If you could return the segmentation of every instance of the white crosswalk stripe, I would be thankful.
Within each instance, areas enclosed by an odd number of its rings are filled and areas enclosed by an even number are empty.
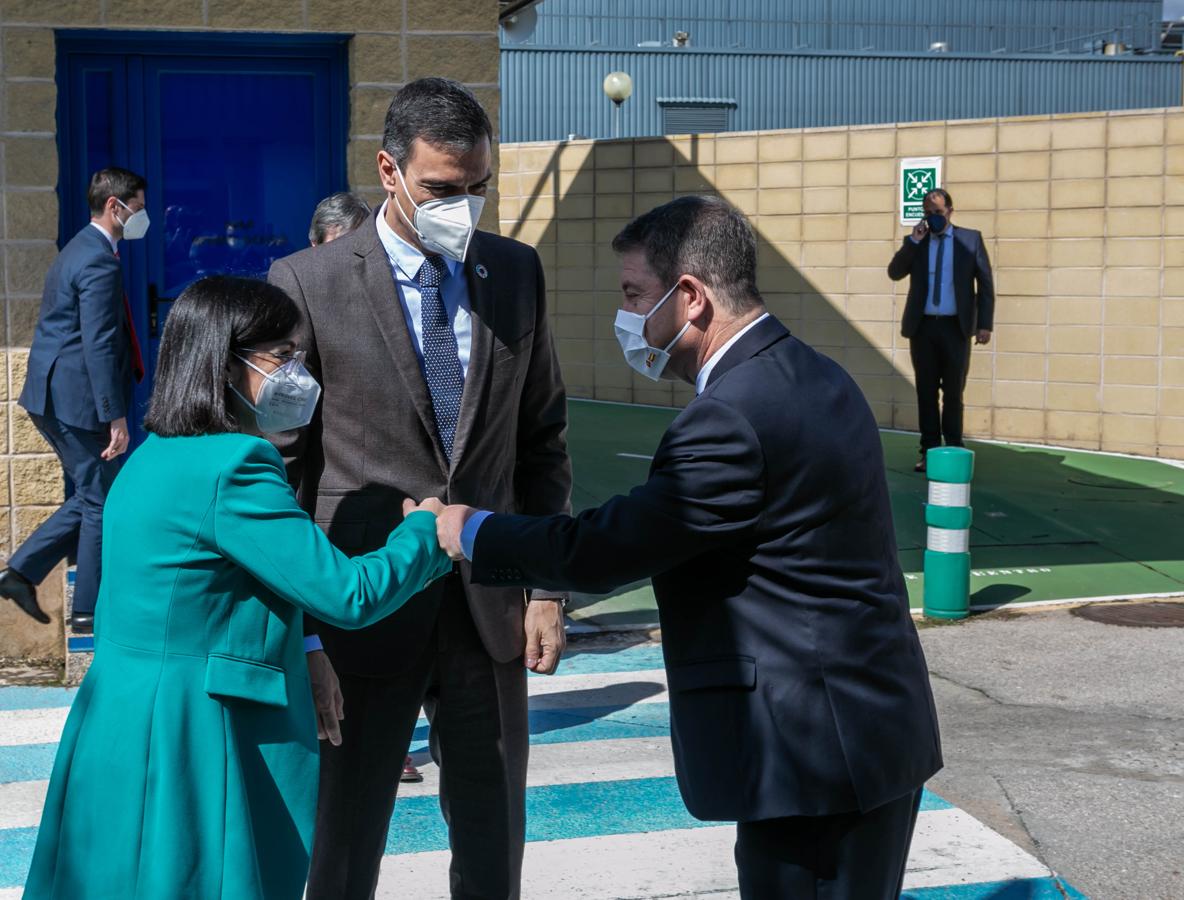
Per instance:
[[[24,746],[34,744],[56,743],[59,739],[69,708],[42,708],[40,709],[21,709],[0,711],[0,746]]]
[[[48,780],[27,781],[0,784],[0,829],[38,827],[48,785]]]
[[[674,763],[669,741],[646,738],[629,738],[570,744],[537,745],[531,748],[528,775],[528,787],[647,778],[669,777],[674,775]],[[413,760],[425,778],[423,783],[399,785],[399,797],[438,795],[439,771],[425,751],[413,755]]]

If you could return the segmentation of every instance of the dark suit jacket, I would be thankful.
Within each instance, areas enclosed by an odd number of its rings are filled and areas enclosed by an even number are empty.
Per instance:
[[[29,412],[43,416],[50,415],[71,426],[98,432],[108,423],[127,415],[131,385],[131,355],[121,267],[106,236],[90,223],[73,237],[55,258],[46,276],[41,307],[29,358],[27,378],[18,403]]]
[[[941,766],[938,729],[924,657],[910,614],[896,547],[879,435],[872,413],[855,383],[838,365],[791,336],[780,322],[770,317],[750,331],[720,359],[705,390],[677,418],[659,443],[648,482],[574,518],[491,515],[481,526],[474,547],[473,580],[600,592],[651,575],[658,604],[668,677],[673,745],[679,783],[689,811],[703,820],[745,821],[870,809],[914,790]]]
[[[295,298],[304,315],[298,345],[308,350],[307,365],[323,388],[322,401],[309,428],[277,437],[302,503],[340,549],[353,554],[379,548],[402,517],[402,499],[433,497],[497,510],[549,514],[568,510],[572,475],[566,449],[566,398],[546,313],[544,276],[536,251],[521,243],[480,231],[474,236],[464,268],[471,306],[473,343],[450,467],[439,442],[428,389],[415,354],[388,259],[372,218],[353,233],[275,262],[268,278]],[[414,663],[429,639],[444,586],[439,584],[392,616],[360,632],[346,632],[322,625],[317,628],[336,667],[360,674],[392,673]],[[487,651],[501,663],[524,653],[524,593],[518,588],[469,586],[467,565],[461,567],[473,617]]]
[[[965,337],[970,338],[978,329],[993,330],[994,290],[992,270],[981,232],[955,226],[953,234],[954,264],[953,278],[955,290],[958,322]],[[911,276],[907,300],[902,320],[902,335],[911,338],[917,331],[924,316],[928,289],[929,235],[916,244],[907,235],[888,267],[888,276],[895,281]]]

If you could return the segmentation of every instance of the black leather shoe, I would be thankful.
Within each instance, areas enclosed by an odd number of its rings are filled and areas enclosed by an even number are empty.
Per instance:
[[[925,452],[921,452],[918,461],[914,467],[914,472],[921,473],[926,473],[927,469],[926,455]]]
[[[13,601],[26,613],[39,622],[47,624],[51,621],[49,616],[40,608],[37,599],[36,587],[22,575],[11,569],[5,569],[0,575],[0,595]]]
[[[76,613],[71,616],[70,625],[71,632],[76,635],[80,635],[93,634],[93,629],[94,617],[93,613]]]

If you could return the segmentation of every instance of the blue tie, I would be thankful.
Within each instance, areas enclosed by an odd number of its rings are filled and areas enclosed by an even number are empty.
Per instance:
[[[456,337],[442,300],[440,286],[447,273],[446,263],[440,256],[427,256],[416,276],[421,292],[421,321],[425,375],[431,397],[438,432],[446,459],[451,460],[463,389],[464,377],[459,358]]]
[[[938,242],[938,247],[936,257],[935,272],[934,276],[935,280],[932,297],[932,305],[936,308],[940,306],[942,294],[943,268],[943,262],[945,242],[945,235],[935,236]]]

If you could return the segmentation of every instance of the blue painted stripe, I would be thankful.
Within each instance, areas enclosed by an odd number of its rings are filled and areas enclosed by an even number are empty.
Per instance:
[[[58,743],[49,743],[0,747],[0,783],[49,779],[58,747]]]
[[[70,636],[68,639],[68,652],[94,652],[94,640],[93,635],[81,635],[77,636]]]
[[[527,789],[527,841],[547,841],[716,826],[722,823],[698,821],[686,811],[674,776],[630,780],[538,786]],[[388,833],[387,854],[404,854],[448,849],[448,837],[436,796],[418,796],[401,799],[397,802]],[[925,790],[921,810],[926,811],[951,808],[950,804]]]
[[[557,675],[582,675],[662,669],[664,664],[660,645],[648,644],[600,650],[581,649],[577,643],[574,649],[570,644],[561,661]],[[531,677],[549,677],[537,676],[532,673]]]
[[[953,804],[926,789],[923,792],[920,810],[922,812],[947,810],[955,808]]]
[[[629,781],[531,787],[527,792],[527,841],[541,841],[618,834],[704,827],[711,824],[697,821],[685,811],[674,778],[654,778]],[[435,796],[419,796],[399,800],[388,834],[387,852],[402,854],[448,849],[448,835]],[[35,840],[35,828],[0,830],[0,887],[20,886],[26,876]]]
[[[37,832],[37,828],[0,829],[0,888],[23,887],[31,863]]]
[[[540,841],[701,827],[712,824],[698,822],[685,811],[674,778],[652,778],[629,781],[543,786],[527,789],[527,841]],[[401,854],[448,849],[448,838],[436,797],[420,796],[398,801],[388,834],[387,852]]]
[[[0,711],[30,709],[63,708],[71,705],[77,689],[73,688],[16,686],[0,689]]]
[[[1053,878],[1023,879],[1001,882],[991,882],[909,889],[902,893],[901,900],[1067,900],[1087,900],[1086,896],[1061,880]]]

